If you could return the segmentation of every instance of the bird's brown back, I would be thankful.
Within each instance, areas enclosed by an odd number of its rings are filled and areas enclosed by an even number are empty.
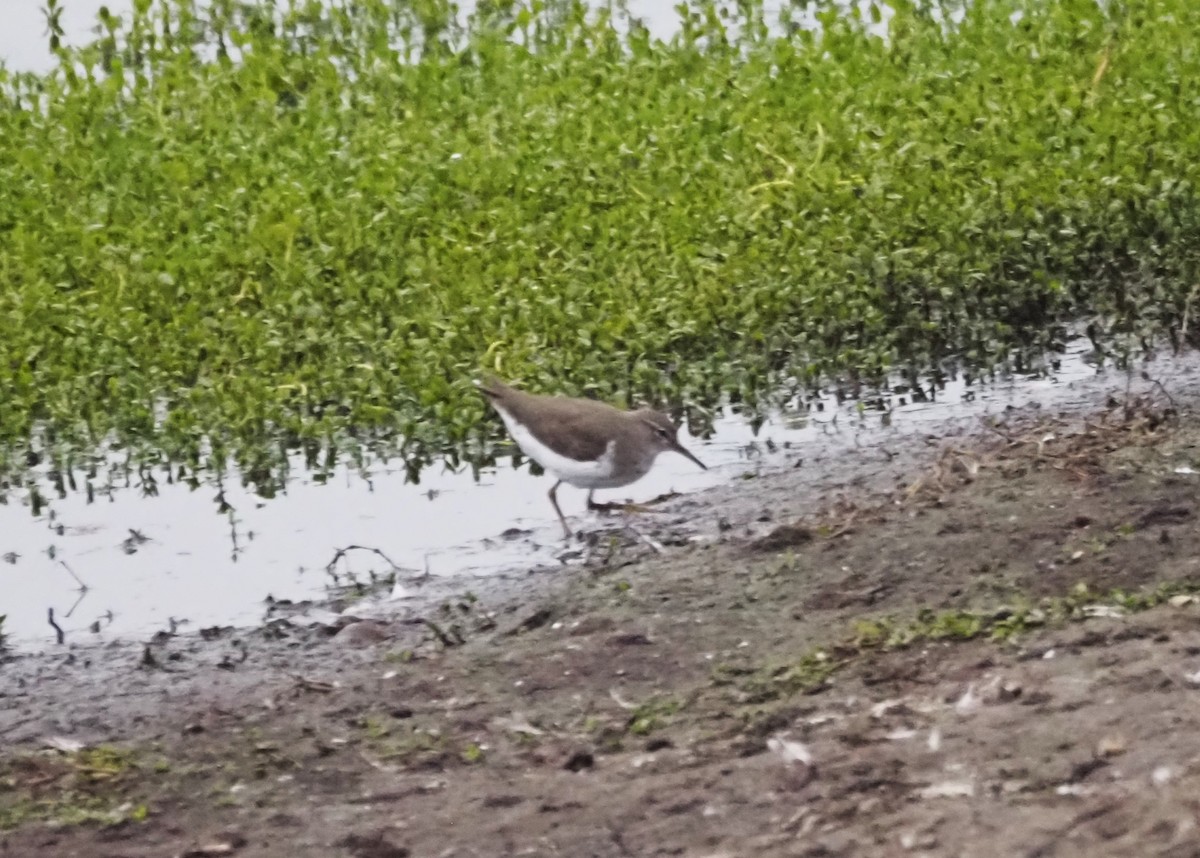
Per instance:
[[[614,435],[630,429],[630,421],[636,421],[629,412],[625,412],[605,403],[587,399],[537,395],[518,390],[490,377],[480,385],[480,390],[496,408],[505,410],[513,419],[527,427],[537,440],[559,453],[577,461],[588,461],[600,458]]]

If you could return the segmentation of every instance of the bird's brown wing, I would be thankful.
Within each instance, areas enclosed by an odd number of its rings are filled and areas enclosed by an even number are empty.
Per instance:
[[[600,458],[604,453],[610,438],[611,421],[621,419],[621,412],[607,404],[584,399],[538,396],[501,385],[496,388],[480,387],[496,407],[505,409],[517,421],[526,426],[539,441],[562,455],[577,461],[588,461]]]

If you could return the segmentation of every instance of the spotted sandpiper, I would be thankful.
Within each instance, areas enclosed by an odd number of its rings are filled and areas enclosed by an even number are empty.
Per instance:
[[[675,451],[706,470],[705,465],[678,442],[676,427],[667,415],[651,409],[625,411],[595,400],[557,396],[535,395],[515,389],[491,377],[476,385],[501,417],[511,437],[525,454],[557,479],[548,494],[567,537],[573,535],[557,503],[556,490],[562,482],[588,489],[588,509],[602,508],[592,501],[595,489],[620,487],[636,481],[649,471],[660,452]]]

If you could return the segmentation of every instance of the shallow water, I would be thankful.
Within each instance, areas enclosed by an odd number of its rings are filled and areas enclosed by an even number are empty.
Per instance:
[[[224,495],[235,511],[232,518],[218,513],[214,489],[160,484],[158,498],[143,498],[136,489],[119,491],[90,505],[81,493],[53,502],[36,518],[19,494],[0,510],[0,561],[0,614],[8,614],[4,629],[18,645],[37,646],[54,640],[45,612],[53,608],[70,641],[145,636],[183,618],[195,626],[256,623],[262,616],[267,595],[296,600],[323,596],[331,580],[324,568],[339,547],[357,543],[380,548],[410,573],[424,571],[451,586],[469,587],[475,577],[489,578],[554,561],[562,542],[546,493],[551,479],[507,468],[491,471],[477,485],[469,472],[425,471],[421,486],[406,485],[403,467],[373,467],[368,478],[344,468],[328,484],[314,481],[298,466],[286,493],[268,503],[234,485]],[[668,491],[693,492],[733,480],[749,469],[784,467],[810,451],[877,443],[894,435],[915,432],[1033,402],[1053,407],[1097,399],[1098,392],[1122,387],[1121,373],[1096,374],[1078,349],[1051,378],[1021,378],[968,389],[961,381],[948,385],[933,402],[896,402],[891,411],[859,413],[853,404],[839,405],[827,396],[818,412],[776,416],[755,435],[743,419],[728,413],[716,422],[714,436],[704,442],[684,439],[712,469],[702,472],[681,457],[664,457],[653,472],[635,486],[600,494],[600,499],[647,499]],[[0,55],[11,68],[45,70],[52,63],[45,46],[42,0],[8,0],[0,33]],[[72,43],[84,41],[104,0],[65,0],[64,24]],[[677,21],[672,0],[644,0],[631,6],[659,36],[668,36]],[[337,569],[388,571],[379,557],[356,553]],[[566,488],[559,494],[567,515],[579,516],[585,494]],[[113,14],[127,13],[133,0],[107,0]],[[532,532],[510,540],[501,535],[515,526]],[[82,594],[75,576],[89,586]]]
[[[48,72],[57,62],[48,49],[48,37],[45,33],[44,0],[4,0],[4,24],[0,28],[0,57],[8,68],[18,71]],[[92,39],[99,9],[105,5],[114,16],[126,16],[133,7],[133,0],[62,0],[63,12],[60,20],[65,32],[65,43],[77,46]],[[669,39],[679,28],[676,0],[631,0],[628,5],[631,14],[639,18],[655,38]],[[770,25],[775,23],[783,2],[766,3],[767,20]],[[799,9],[792,13],[797,24],[816,26],[815,19]],[[458,4],[462,21],[476,8],[473,0],[461,0]],[[871,27],[872,32],[882,35],[886,30],[886,22],[890,17],[890,9],[884,6],[882,22]],[[860,0],[859,5],[864,13],[869,10],[870,0]],[[596,3],[597,8],[606,4]]]
[[[4,0],[4,26],[0,28],[0,56],[8,67],[16,70],[45,72],[54,67],[55,61],[48,48],[48,36],[44,36],[45,18],[41,10],[45,0]],[[61,19],[67,44],[82,45],[91,39],[100,7],[106,6],[114,16],[126,15],[133,9],[133,0],[63,0],[63,13]],[[634,13],[643,16],[647,26],[656,36],[665,37],[677,28],[673,0],[641,0],[630,5]],[[463,16],[468,15],[474,7],[474,2],[459,3]]]
[[[563,547],[560,530],[546,495],[552,478],[506,467],[485,471],[477,484],[468,470],[455,473],[433,467],[423,473],[421,485],[406,484],[403,466],[371,468],[365,476],[344,467],[325,485],[300,475],[276,498],[268,502],[237,486],[226,486],[225,497],[235,510],[232,516],[218,512],[215,489],[159,484],[159,496],[145,499],[137,489],[119,489],[89,505],[81,492],[51,501],[41,515],[33,517],[25,499],[14,494],[0,510],[0,552],[16,562],[0,562],[0,612],[8,615],[4,628],[17,646],[37,646],[55,641],[46,614],[51,607],[71,642],[147,636],[177,620],[186,620],[185,630],[217,624],[248,625],[262,621],[267,596],[297,600],[325,597],[331,579],[324,569],[338,548],[353,544],[377,547],[404,570],[400,579],[426,571],[444,588],[469,589],[479,576],[516,575],[541,564],[554,564]],[[934,401],[913,403],[906,397],[892,397],[891,412],[861,411],[852,403],[839,405],[829,396],[819,400],[822,410],[774,416],[755,436],[745,419],[725,412],[708,440],[682,438],[710,468],[703,472],[681,456],[665,454],[648,476],[628,487],[597,493],[597,500],[647,500],[669,491],[689,493],[734,480],[749,471],[787,467],[798,457],[811,457],[847,446],[876,444],[901,435],[924,432],[1035,402],[1051,408],[1099,402],[1104,392],[1122,390],[1126,374],[1114,371],[1097,373],[1080,348],[1067,355],[1053,376],[1020,378],[970,387],[951,381]],[[369,571],[388,573],[388,564],[371,553],[354,552],[337,567],[365,579]],[[567,518],[586,527],[585,492],[564,485],[558,496]],[[1156,368],[1156,373],[1183,371],[1191,362],[1176,361]],[[512,527],[529,531],[512,540],[501,535]],[[89,589],[83,595],[64,562]],[[87,629],[99,619],[99,634]]]

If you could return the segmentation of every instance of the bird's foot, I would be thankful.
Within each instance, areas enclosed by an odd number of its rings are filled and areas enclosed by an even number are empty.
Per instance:
[[[593,503],[589,504],[588,508],[593,511],[604,512],[639,513],[660,513],[665,511],[652,508],[646,504],[632,503]]]
[[[657,512],[663,511],[649,508],[669,501],[682,496],[677,492],[668,492],[641,503],[612,503],[608,502],[600,503],[595,502],[589,498],[587,502],[587,508],[592,511],[607,512],[636,512],[640,513]]]

